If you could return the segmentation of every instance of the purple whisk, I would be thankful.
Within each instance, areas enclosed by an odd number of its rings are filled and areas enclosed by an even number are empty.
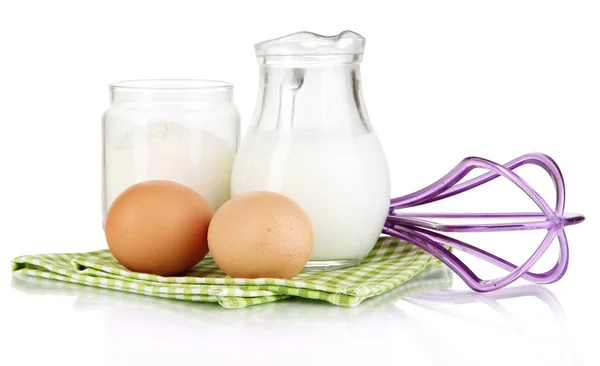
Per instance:
[[[502,288],[520,278],[539,284],[556,282],[565,274],[568,264],[568,244],[564,228],[583,221],[585,216],[576,214],[564,214],[565,196],[565,185],[560,169],[553,159],[544,154],[532,153],[517,158],[503,165],[478,157],[470,157],[463,160],[450,172],[434,183],[416,192],[391,200],[389,214],[382,232],[409,242],[425,250],[439,259],[448,266],[472,289],[479,292],[487,292]],[[401,209],[419,206],[453,196],[472,189],[492,180],[502,175],[515,184],[533,200],[540,209],[541,213],[401,213]],[[441,232],[488,232],[530,230],[547,230],[547,234],[532,255],[522,264],[518,266],[493,254],[459,240],[440,233]],[[544,169],[552,178],[556,191],[556,204],[554,210],[531,186],[512,170],[527,164],[534,164]],[[508,271],[506,275],[490,280],[482,280],[446,247],[466,252]],[[552,269],[542,273],[536,273],[528,271],[544,254],[555,238],[558,238],[560,251],[557,262]],[[464,219],[496,219],[500,221],[491,224],[473,223],[465,223],[453,225],[438,223],[430,220],[443,218]],[[490,171],[475,178],[459,183],[469,172],[477,168],[482,168]],[[514,219],[522,221],[501,222],[503,219]]]

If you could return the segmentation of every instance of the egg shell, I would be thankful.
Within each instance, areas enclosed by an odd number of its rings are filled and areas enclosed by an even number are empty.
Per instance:
[[[219,208],[213,217],[209,228],[208,239],[210,253],[217,265],[230,276],[236,278],[279,278],[288,279],[293,277],[303,269],[311,255],[313,246],[313,232],[310,220],[305,211],[293,200],[283,195],[271,192],[251,192],[234,197]]]
[[[180,273],[192,267],[205,257],[208,251],[207,238],[208,227],[213,214],[211,207],[200,194],[185,186],[171,181],[155,180],[140,183],[129,187],[115,199],[106,216],[105,233],[109,248],[117,260],[131,271],[167,276]]]

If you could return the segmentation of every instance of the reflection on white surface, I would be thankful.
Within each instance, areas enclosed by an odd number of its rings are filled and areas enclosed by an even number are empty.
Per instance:
[[[109,365],[172,364],[179,360],[188,362],[195,359],[213,359],[224,365],[240,362],[252,364],[285,358],[285,365],[357,363],[398,364],[403,360],[426,365],[580,365],[570,345],[564,311],[559,301],[547,288],[529,285],[502,289],[488,294],[451,290],[452,274],[445,266],[438,266],[385,294],[365,301],[356,308],[342,308],[322,302],[292,299],[236,310],[224,309],[215,304],[202,304],[156,298],[22,276],[13,276],[13,287],[25,293],[76,296],[73,307],[76,312],[100,312],[104,317],[105,363]]]
[[[535,285],[525,285],[505,288],[489,293],[478,293],[468,290],[445,290],[419,294],[403,299],[403,301],[435,314],[454,319],[465,328],[479,329],[486,328],[490,331],[496,333],[494,337],[484,332],[455,331],[457,335],[466,333],[468,337],[458,341],[466,343],[469,350],[480,347],[494,354],[495,358],[502,354],[511,356],[515,354],[528,355],[523,348],[528,349],[530,354],[536,355],[530,360],[514,359],[512,364],[519,365],[539,364],[556,365],[580,365],[582,362],[569,344],[568,327],[564,310],[558,298],[546,287]],[[522,302],[515,311],[510,309],[510,300]]]
[[[433,291],[429,293],[419,294],[403,300],[404,301],[447,315],[463,319],[469,321],[478,321],[470,316],[466,316],[460,313],[443,307],[439,304],[448,304],[457,305],[464,304],[481,303],[486,305],[509,321],[515,321],[515,314],[511,313],[506,307],[501,304],[501,300],[523,297],[532,297],[540,300],[550,309],[555,318],[556,323],[558,327],[562,328],[566,325],[564,311],[559,301],[553,293],[545,287],[534,285],[526,285],[522,286],[504,288],[495,292],[487,293],[478,293],[466,290],[466,291],[455,290],[445,291]]]

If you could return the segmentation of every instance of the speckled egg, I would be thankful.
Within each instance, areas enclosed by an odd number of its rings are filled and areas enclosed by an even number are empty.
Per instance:
[[[280,194],[269,192],[250,192],[233,198],[220,207],[213,217],[208,230],[208,246],[213,259],[220,268],[230,276],[236,278],[277,278],[290,279],[300,272],[306,264],[312,252],[313,244],[313,232],[310,220],[305,211],[293,200]]]

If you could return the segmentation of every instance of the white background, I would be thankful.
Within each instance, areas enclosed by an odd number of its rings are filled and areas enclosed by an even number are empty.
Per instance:
[[[598,365],[596,295],[598,252],[598,132],[600,107],[600,8],[596,1],[253,1],[18,1],[0,2],[0,259],[4,270],[0,280],[0,364],[99,364],[164,365],[215,363],[355,364],[458,365]],[[241,113],[244,131],[254,109],[258,70],[252,47],[255,42],[303,30],[332,35],[345,29],[352,29],[368,38],[362,70],[368,113],[388,156],[395,195],[406,194],[435,180],[468,155],[478,155],[501,163],[530,151],[546,152],[558,162],[567,180],[567,210],[586,213],[586,223],[569,229],[571,266],[563,281],[546,287],[552,308],[535,296],[541,289],[522,288],[522,296],[501,301],[502,308],[482,304],[491,298],[475,294],[468,298],[478,303],[451,305],[430,300],[428,308],[397,298],[384,306],[343,309],[321,304],[290,302],[253,310],[227,311],[204,305],[183,306],[134,296],[118,297],[85,288],[66,289],[12,284],[9,259],[25,253],[86,251],[105,247],[100,214],[100,116],[108,106],[108,84],[118,80],[144,78],[210,78],[235,83],[235,101]],[[533,208],[511,185],[499,183],[446,205],[455,210],[508,210]],[[496,252],[518,261],[531,252],[540,236],[524,235],[511,237],[489,236],[477,240]],[[522,171],[545,196],[553,194],[548,179],[534,169]],[[550,251],[543,265],[551,265],[555,251]],[[465,289],[456,278],[454,288]]]

